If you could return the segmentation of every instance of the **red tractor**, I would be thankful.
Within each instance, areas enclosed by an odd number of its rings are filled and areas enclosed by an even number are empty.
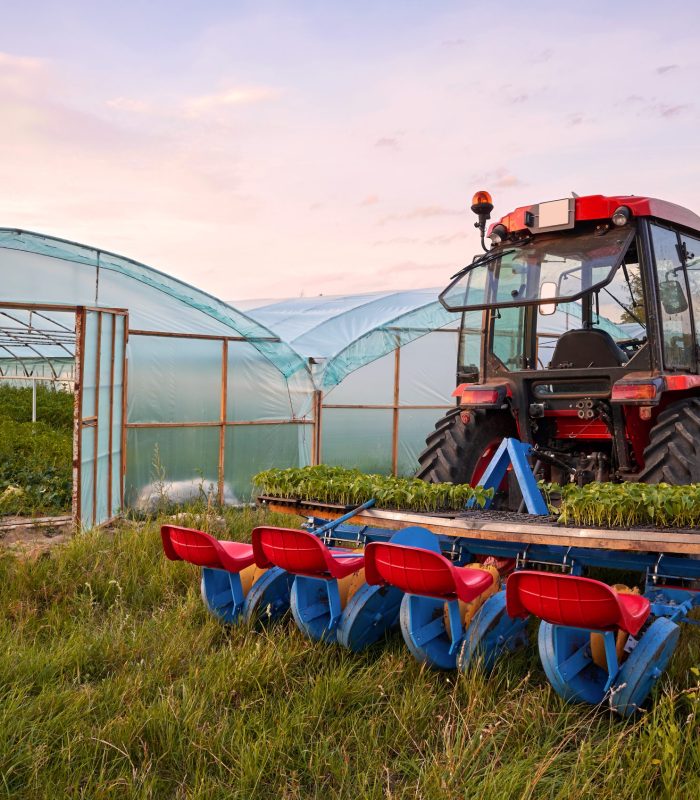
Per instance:
[[[631,481],[679,484],[700,482],[700,217],[683,207],[657,199],[632,196],[581,196],[520,207],[489,227],[490,250],[484,244],[486,223],[494,206],[487,192],[478,192],[472,201],[484,251],[456,275],[439,298],[447,310],[462,312],[456,391],[459,405],[438,422],[420,458],[419,476],[427,481],[476,484],[502,438],[515,436],[533,445],[538,476],[554,482]]]

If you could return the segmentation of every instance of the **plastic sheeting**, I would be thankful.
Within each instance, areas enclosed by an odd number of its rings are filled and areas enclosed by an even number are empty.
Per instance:
[[[450,327],[446,329],[439,329],[409,343],[402,348],[400,356],[399,405],[442,405],[451,403],[451,394],[455,386],[458,340],[458,331]]]
[[[452,403],[451,395],[455,382],[460,315],[447,312],[438,301],[439,288],[394,292],[380,292],[350,296],[301,298],[279,301],[251,301],[246,304],[250,315],[271,329],[311,361],[315,385],[321,391],[323,399],[320,458],[324,462],[386,473],[392,472],[394,410],[398,409],[397,473],[412,475],[418,466],[417,457],[436,421]],[[477,365],[479,336],[478,329],[474,339],[477,348]],[[434,406],[417,409],[412,406]]]
[[[214,422],[220,420],[222,345],[220,341],[142,336],[131,336],[128,344],[129,374],[128,420],[132,423]]]
[[[321,462],[328,464],[337,464],[366,471],[388,474],[392,472],[392,425],[393,411],[385,409],[336,409],[332,408],[323,410],[322,421],[322,433]]]
[[[339,383],[358,368],[436,329],[453,323],[457,328],[460,315],[447,312],[438,301],[438,288],[393,292],[380,292],[349,296],[299,298],[257,305],[253,302],[248,304],[249,315],[274,331],[300,354],[316,362],[313,367],[314,377],[319,388],[326,390]]]
[[[381,292],[351,296],[300,298],[274,302],[254,301],[247,303],[249,314],[271,329],[311,361],[315,385],[323,394],[320,458],[323,462],[385,473],[392,472],[394,408],[398,408],[397,473],[407,475],[413,474],[418,466],[417,457],[436,421],[452,403],[451,395],[455,382],[460,315],[447,312],[438,301],[439,288],[396,292]],[[434,406],[416,410],[413,406]],[[477,331],[477,363],[479,335]]]
[[[275,336],[261,324],[216,298],[172,277],[137,262],[83,245],[31,232],[0,228],[0,246],[3,250],[3,299],[18,302],[98,306],[130,309],[130,327],[175,332],[243,336],[286,376],[305,368],[304,360],[287,344],[275,340]]]
[[[257,472],[273,467],[281,468],[309,464],[311,450],[312,426],[300,424],[281,424],[277,425],[235,426],[226,429],[225,486],[239,502],[246,502],[252,499],[252,488],[251,479]]]
[[[186,502],[199,497],[218,496],[218,457],[220,429],[216,427],[191,428],[132,428],[128,430],[126,503],[143,510],[153,510],[162,501]],[[310,463],[312,425],[290,423],[227,427],[225,433],[223,498],[225,503],[232,504],[251,501],[252,496],[252,476],[266,468],[296,466]]]
[[[218,490],[218,469],[219,429],[215,427],[199,428],[132,428],[128,430],[127,445],[126,504],[144,509],[153,509],[166,496],[176,502],[185,502],[197,497],[201,491],[205,495]],[[236,500],[228,490],[225,494],[225,499],[230,502]]]

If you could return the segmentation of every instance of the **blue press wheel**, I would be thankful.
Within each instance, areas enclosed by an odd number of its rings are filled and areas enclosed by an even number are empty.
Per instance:
[[[328,599],[327,588],[325,580],[298,575],[293,581],[290,596],[290,606],[293,618],[298,628],[309,638],[316,641],[324,641],[329,642],[336,641],[336,630],[330,630],[330,609]]]
[[[566,701],[581,702],[596,705],[604,699],[608,673],[593,662],[590,650],[590,631],[555,625],[542,621],[538,632],[538,645],[540,658],[545,672],[554,690]],[[574,670],[571,666],[572,662],[565,663],[583,648],[580,661]]]
[[[538,648],[540,659],[548,679],[557,694],[567,701],[576,699],[569,695],[566,684],[561,680],[556,672],[543,666],[545,663],[549,664],[554,663],[554,638],[550,628],[554,627],[549,623],[542,621],[539,626],[538,633]]]
[[[351,598],[344,610],[337,631],[337,642],[353,651],[358,652],[379,640],[389,629],[397,624],[403,592],[395,587],[387,586],[372,586],[364,584]]]
[[[290,591],[294,576],[279,567],[273,567],[268,569],[254,582],[245,599],[242,611],[242,619],[247,623],[279,619],[289,609],[290,599]]]
[[[679,626],[667,618],[661,617],[655,620],[643,635],[622,666],[613,686],[611,700],[611,707],[622,716],[629,716],[637,711],[645,701],[656,682],[665,669],[676,647],[680,632]]]
[[[200,591],[202,599],[206,608],[216,619],[225,624],[231,624],[236,621],[241,611],[241,605],[236,606],[231,589],[229,573],[223,570],[211,568],[202,568]]]
[[[459,655],[458,666],[462,671],[476,658],[482,657],[485,670],[492,669],[498,657],[506,651],[512,651],[526,643],[527,639],[526,627],[527,620],[509,618],[506,609],[505,591],[500,591],[489,598],[477,611],[465,633],[465,639]]]
[[[456,654],[449,655],[451,641],[445,625],[444,614],[445,601],[424,596],[404,594],[400,607],[399,619],[402,635],[410,652],[420,662],[435,667],[448,670],[456,668]],[[390,542],[416,547],[420,547],[437,553],[441,552],[439,540],[435,534],[426,529],[414,526],[400,530],[391,537]]]
[[[444,600],[417,595],[405,594],[400,606],[400,626],[403,637],[409,650],[418,661],[440,669],[453,670],[457,665],[457,652],[450,654],[451,640],[445,625]]]

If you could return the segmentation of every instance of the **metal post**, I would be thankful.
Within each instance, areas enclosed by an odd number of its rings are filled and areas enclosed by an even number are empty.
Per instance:
[[[116,329],[118,317],[111,314],[111,346],[109,387],[110,391],[109,408],[108,454],[107,503],[108,508],[107,513],[109,519],[113,518],[113,498],[112,494],[113,474],[113,451],[114,443],[113,439],[114,407],[115,398],[114,393],[115,369],[116,341]]]
[[[224,503],[225,491],[225,443],[227,419],[228,389],[228,342],[225,338],[222,343],[221,379],[220,398],[220,418],[218,466],[218,502],[221,507]]]
[[[81,496],[81,489],[82,433],[82,411],[84,354],[85,346],[85,309],[79,306],[76,310],[75,326],[76,340],[75,361],[73,448],[72,516],[74,529],[80,532],[82,521]]]
[[[321,423],[323,396],[321,390],[314,390],[312,402],[312,422],[313,426],[312,433],[312,444],[311,461],[312,465],[317,465],[321,463]]]
[[[95,366],[95,386],[94,391],[95,397],[94,401],[95,405],[95,423],[94,444],[92,508],[92,526],[94,527],[97,523],[98,476],[99,431],[100,410],[100,386],[102,343],[102,320],[103,316],[102,312],[96,312],[97,318],[97,340]]]
[[[394,379],[392,429],[392,475],[396,476],[398,472],[399,425],[399,408],[400,396],[399,392],[400,378],[400,357],[401,347],[399,337],[397,333],[394,366]]]
[[[37,395],[37,382],[32,380],[32,423],[36,423],[37,419],[37,411],[36,407]]]

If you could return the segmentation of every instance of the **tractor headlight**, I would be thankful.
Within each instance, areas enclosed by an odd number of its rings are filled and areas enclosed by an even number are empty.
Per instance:
[[[490,232],[489,237],[493,246],[497,246],[507,239],[508,235],[508,230],[505,225],[499,223],[494,226]]]
[[[612,216],[612,221],[614,225],[621,227],[625,225],[630,221],[631,217],[631,212],[629,208],[625,206],[621,206],[617,208]]]

